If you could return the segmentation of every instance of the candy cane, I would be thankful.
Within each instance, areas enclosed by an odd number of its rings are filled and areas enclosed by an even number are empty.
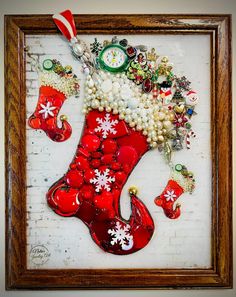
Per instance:
[[[195,139],[196,135],[191,129],[186,135],[186,145],[187,149],[190,149],[190,137],[194,137]]]
[[[153,88],[153,98],[154,100],[158,98],[158,91],[156,83]]]

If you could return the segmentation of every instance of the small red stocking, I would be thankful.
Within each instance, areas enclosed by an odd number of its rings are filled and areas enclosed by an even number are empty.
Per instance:
[[[30,117],[28,121],[29,126],[34,129],[42,129],[48,136],[52,140],[57,142],[61,142],[67,140],[70,136],[72,132],[71,126],[67,121],[66,116],[62,115],[60,119],[62,123],[61,127],[58,127],[57,121],[57,117],[60,110],[66,98],[76,93],[79,87],[78,82],[76,76],[72,75],[71,68],[63,68],[59,62],[54,60],[45,60],[47,67],[53,67],[48,70],[44,70],[41,74],[41,85],[39,91],[39,97],[36,109]]]
[[[181,212],[180,208],[180,204],[178,203],[174,206],[176,200],[185,192],[192,192],[194,188],[194,180],[192,174],[193,173],[188,172],[184,166],[184,168],[185,176],[181,176],[181,173],[179,173],[175,172],[170,179],[161,195],[154,199],[156,205],[162,207],[165,214],[168,218],[172,219],[176,219],[180,216]],[[182,166],[178,164],[177,166]]]

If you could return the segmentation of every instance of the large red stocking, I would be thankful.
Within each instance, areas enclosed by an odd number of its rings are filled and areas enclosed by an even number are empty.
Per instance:
[[[136,192],[130,192],[131,202],[131,215],[129,220],[127,221],[122,218],[119,207],[120,203],[120,195],[124,185],[129,175],[141,157],[148,149],[146,138],[143,134],[130,127],[116,115],[106,112],[91,111],[87,114],[84,129],[74,158],[66,174],[50,188],[47,194],[48,205],[58,214],[64,216],[75,216],[82,220],[88,227],[94,241],[103,249],[107,252],[118,254],[129,254],[137,251],[143,248],[150,240],[154,231],[154,224],[151,216],[145,205],[136,196]]]

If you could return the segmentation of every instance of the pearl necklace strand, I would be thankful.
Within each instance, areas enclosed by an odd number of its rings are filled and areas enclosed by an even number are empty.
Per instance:
[[[99,71],[87,76],[85,86],[85,95],[83,112],[86,113],[93,109],[98,109],[100,112],[105,110],[114,114],[118,114],[120,119],[125,121],[130,127],[142,132],[143,134],[147,136],[147,141],[152,148],[156,147],[159,143],[163,143],[167,136],[168,131],[174,128],[172,122],[174,119],[174,113],[166,106],[156,100],[153,99],[152,93],[147,94],[143,92],[141,86],[138,86],[126,77],[125,73],[119,74],[115,74],[99,70]]]

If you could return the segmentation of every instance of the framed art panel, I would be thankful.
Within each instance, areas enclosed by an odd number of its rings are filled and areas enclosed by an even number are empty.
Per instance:
[[[182,193],[178,194],[177,187],[168,182],[170,172],[162,155],[164,151],[152,150],[141,159],[120,189],[118,201],[119,215],[113,217],[112,211],[106,219],[102,219],[108,206],[110,188],[122,175],[113,158],[112,167],[105,169],[104,164],[108,164],[114,142],[106,133],[124,133],[124,127],[113,129],[118,122],[118,118],[109,118],[109,106],[105,106],[104,120],[96,118],[101,125],[101,151],[93,160],[93,148],[98,140],[94,134],[86,131],[91,128],[93,120],[87,115],[84,129],[85,116],[81,112],[89,90],[90,78],[84,74],[76,56],[71,55],[70,48],[58,31],[50,15],[6,16],[6,50],[5,54],[6,76],[6,197],[7,204],[6,229],[7,288],[157,288],[232,287],[231,240],[231,80],[231,23],[230,16],[156,15],[86,15],[74,16],[79,39],[88,44],[102,62],[103,69],[98,78],[103,90],[109,89],[109,81],[113,82],[113,92],[116,84],[128,96],[125,78],[116,69],[113,63],[127,63],[122,57],[125,39],[137,49],[145,45],[149,49],[155,48],[157,52],[142,50],[151,58],[160,58],[160,64],[174,69],[180,78],[187,77],[198,92],[200,99],[196,108],[197,115],[189,121],[195,131],[189,130],[197,138],[186,139],[187,149],[175,152],[172,157],[176,170],[182,162],[195,173],[196,187],[191,196],[186,192],[179,200],[181,207],[175,202]],[[39,83],[38,65],[44,65],[44,72],[52,63],[64,71],[62,65],[71,65],[80,86],[79,96],[72,96],[60,105],[59,115],[55,117],[56,133],[41,124],[40,131],[31,127],[38,124],[37,109],[46,116],[54,115],[56,108],[51,103],[42,101],[48,96],[42,87],[43,77]],[[99,192],[101,187],[107,187],[105,197],[96,194],[92,203],[104,210],[90,223],[88,218],[91,214],[90,204],[76,200],[76,187],[81,190],[78,195],[88,195],[87,187],[82,186],[80,171],[75,174],[73,157],[76,150],[76,158],[83,154],[83,165],[79,160],[76,166],[85,166],[85,147],[92,156],[90,162],[97,175],[92,176],[85,170],[82,180],[95,185],[95,191]],[[132,163],[135,153],[129,146],[126,138],[124,148],[122,140],[118,140],[117,163],[122,163],[124,173],[126,164]],[[174,121],[176,126],[185,119],[178,110],[182,108],[178,103]],[[159,81],[159,96],[164,92],[167,100],[168,84]],[[106,234],[112,237],[110,245],[99,238],[106,226]],[[132,74],[138,62],[134,59],[127,71],[127,76]],[[104,50],[99,49],[99,41],[113,40],[107,43]],[[81,209],[73,216],[73,207],[77,202]],[[140,91],[136,75],[135,80],[138,98]],[[129,103],[132,109],[136,101],[130,97]],[[135,142],[141,142],[140,138],[128,136]],[[87,110],[95,109],[95,99]],[[102,125],[104,121],[110,125],[108,131]],[[161,197],[172,205],[165,202],[164,206],[160,204]],[[158,136],[157,144],[161,142],[162,133]],[[150,101],[145,89],[144,99]],[[81,136],[82,149],[77,144]],[[159,120],[163,112],[159,110]],[[143,88],[150,85],[142,83]],[[63,175],[68,184],[61,179]],[[196,92],[188,91],[192,96]],[[69,199],[73,202],[68,206]],[[152,89],[155,84],[152,79]]]

